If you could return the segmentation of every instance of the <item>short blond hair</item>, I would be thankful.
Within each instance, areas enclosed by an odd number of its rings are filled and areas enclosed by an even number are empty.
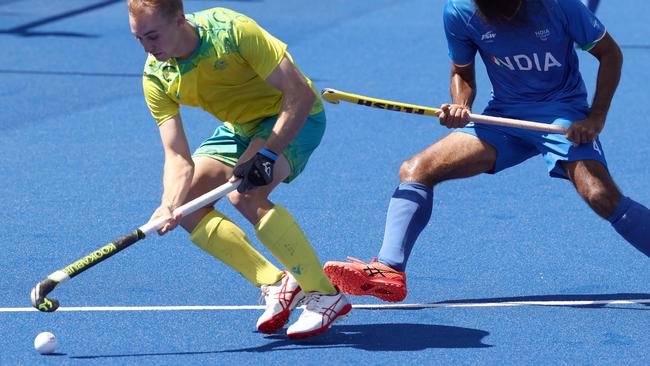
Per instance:
[[[182,0],[128,0],[128,10],[130,14],[135,15],[141,14],[147,9],[151,9],[166,17],[172,18],[179,13],[184,13]]]

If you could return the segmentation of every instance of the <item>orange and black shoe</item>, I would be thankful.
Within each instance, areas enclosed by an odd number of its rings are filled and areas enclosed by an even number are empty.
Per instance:
[[[376,261],[376,257],[369,264],[355,258],[348,257],[348,262],[329,261],[324,266],[324,270],[333,284],[337,286],[344,292],[351,295],[362,296],[373,296],[384,301],[393,302],[397,302],[401,301],[405,298],[407,293],[405,273],[397,271],[386,265]]]

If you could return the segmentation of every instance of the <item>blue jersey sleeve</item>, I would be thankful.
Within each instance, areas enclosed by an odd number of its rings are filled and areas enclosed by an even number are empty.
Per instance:
[[[468,65],[473,62],[477,51],[477,46],[471,39],[468,34],[468,29],[466,20],[462,16],[458,8],[454,5],[452,1],[448,1],[443,14],[443,22],[449,50],[449,56],[453,63],[457,65]]]
[[[606,32],[605,26],[597,19],[593,13],[588,10],[580,0],[558,0],[558,4],[567,17],[567,21],[568,33],[572,38],[582,49],[587,51],[594,47],[599,40],[603,38]]]

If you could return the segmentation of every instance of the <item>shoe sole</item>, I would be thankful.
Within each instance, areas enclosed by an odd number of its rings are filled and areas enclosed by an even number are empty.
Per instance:
[[[340,310],[335,318],[328,324],[320,328],[308,332],[287,334],[290,339],[298,340],[296,339],[302,339],[315,336],[323,333],[329,329],[335,321],[341,320],[349,314],[352,309],[352,305],[348,303]]]
[[[294,296],[289,306],[289,308],[285,309],[268,320],[262,323],[257,327],[258,331],[267,334],[273,334],[277,332],[284,327],[284,325],[288,323],[291,312],[305,296],[299,294]],[[300,286],[296,290],[300,291]]]
[[[325,272],[333,284],[341,289],[345,293],[355,296],[372,296],[387,302],[397,302],[401,301],[406,297],[407,291],[404,285],[380,281],[369,281],[365,273],[345,266],[328,263],[324,267]]]
[[[262,323],[258,326],[258,331],[267,334],[273,334],[277,332],[284,327],[284,325],[288,322],[291,310],[287,309],[266,321]]]

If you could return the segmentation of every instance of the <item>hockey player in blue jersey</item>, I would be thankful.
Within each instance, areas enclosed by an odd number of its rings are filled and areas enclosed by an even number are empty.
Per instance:
[[[448,135],[403,163],[400,169],[400,184],[394,193],[388,208],[383,244],[376,259],[369,263],[353,259],[349,262],[327,262],[324,270],[338,287],[351,295],[371,295],[386,301],[401,301],[407,294],[405,269],[409,255],[418,236],[430,220],[433,203],[433,188],[441,182],[486,173],[493,174],[521,163],[534,156],[540,156],[545,160],[549,175],[570,180],[579,194],[600,217],[607,220],[624,239],[646,255],[650,256],[650,210],[620,192],[609,173],[603,147],[598,138],[605,124],[607,114],[620,77],[622,62],[621,50],[600,21],[578,0],[448,0],[444,13],[444,25],[451,62],[451,103],[441,105],[440,124],[455,129]],[[512,128],[467,123],[476,92],[475,61],[477,52],[485,65],[492,87],[492,97],[483,113],[487,115],[537,121],[565,126],[568,130],[565,136]],[[599,60],[596,89],[591,106],[587,102],[587,91],[578,68],[578,58],[573,43]]]

